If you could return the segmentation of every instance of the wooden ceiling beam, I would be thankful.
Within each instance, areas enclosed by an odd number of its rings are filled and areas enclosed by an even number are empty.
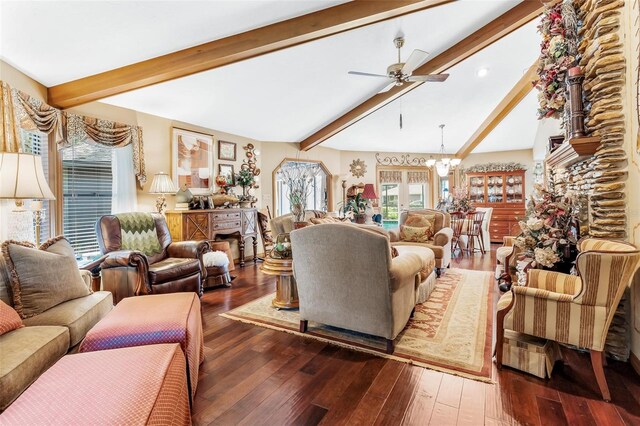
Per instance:
[[[453,0],[389,0],[373,1],[359,0],[349,2],[224,38],[140,62],[54,86],[48,89],[48,103],[59,108],[68,108],[140,88],[205,71],[358,28],[455,1]]]
[[[537,77],[537,60],[521,78],[484,121],[465,144],[460,148],[456,154],[456,158],[463,159],[473,151],[502,121],[530,92],[533,88],[533,83]]]
[[[442,53],[438,55],[415,70],[414,74],[442,73],[476,53],[533,20],[544,11],[544,0],[525,0],[473,33]],[[376,94],[351,110],[300,142],[300,149],[306,151],[320,144],[381,108],[422,85],[422,81],[400,86],[396,86],[387,92]]]

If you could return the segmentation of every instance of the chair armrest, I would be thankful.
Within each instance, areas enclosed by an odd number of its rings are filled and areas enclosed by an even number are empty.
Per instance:
[[[89,290],[93,291],[92,286],[92,273],[88,270],[80,269],[80,275],[83,281]]]
[[[389,230],[388,232],[389,234],[390,242],[396,242],[400,241],[400,234],[399,230]]]
[[[450,244],[453,236],[453,229],[448,227],[444,227],[439,230],[434,236],[434,245],[444,247]]]
[[[512,247],[515,245],[515,241],[516,237],[514,236],[504,236],[503,239],[503,246],[506,247]]]
[[[534,288],[556,293],[569,295],[573,297],[579,292],[582,287],[582,283],[580,277],[556,272],[537,269],[529,269],[527,272],[527,286],[530,288]]]
[[[140,266],[145,266],[148,270],[148,260],[145,254],[139,251],[131,250],[120,250],[108,253],[106,259],[102,262],[101,267],[104,269],[118,267],[132,267],[136,268]]]
[[[202,255],[210,250],[210,247],[208,241],[183,241],[181,242],[173,242],[167,247],[167,251],[168,257],[177,258],[201,258]]]
[[[422,269],[422,263],[419,255],[406,252],[392,259],[391,266],[389,271],[390,275],[390,282],[391,290],[394,291],[408,284],[415,285],[416,276],[418,275]]]
[[[549,291],[542,289],[523,286],[512,286],[512,290],[514,294],[514,298],[517,297],[531,297],[537,299],[551,300],[555,301],[564,302],[572,302],[575,296],[562,293],[558,293]]]

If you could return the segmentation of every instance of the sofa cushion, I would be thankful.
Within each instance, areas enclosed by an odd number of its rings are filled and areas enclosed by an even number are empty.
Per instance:
[[[149,266],[149,276],[151,284],[158,284],[174,280],[178,278],[182,278],[200,271],[199,259],[185,258],[166,258],[161,261]]]
[[[22,321],[20,317],[16,311],[10,306],[0,300],[0,336],[6,333],[24,326]]]
[[[396,247],[403,246],[417,246],[424,247],[430,249],[433,253],[436,259],[442,259],[444,256],[444,251],[443,247],[439,246],[433,244],[433,242],[427,243],[420,243],[410,242],[398,241],[391,244]]]
[[[0,387],[0,411],[4,410],[12,402],[45,371],[59,359],[66,354],[69,347],[69,334],[67,328],[54,326],[44,326],[40,327],[24,327],[0,336]]]
[[[339,218],[327,216],[327,217],[320,218],[316,218],[314,217],[309,219],[310,223],[314,224],[315,225],[319,224],[336,223],[341,223],[343,222]]]
[[[85,284],[79,271],[75,257],[74,251],[69,242],[63,237],[57,237],[47,241],[37,249],[31,244],[12,241],[7,241],[2,244],[2,253],[10,275],[14,308],[23,319],[37,315],[63,302],[88,295],[92,292]]]
[[[413,253],[417,254],[420,258],[422,267],[420,273],[421,282],[423,281],[432,274],[436,265],[435,260],[435,256],[432,250],[424,246],[410,245],[394,245],[393,249],[396,249],[399,254],[408,253]]]
[[[71,347],[77,345],[85,336],[90,329],[113,308],[113,300],[112,293],[107,291],[99,291],[85,297],[71,300],[63,303],[52,308],[39,315],[24,320],[25,325],[30,326],[62,326],[68,328]]]
[[[405,225],[400,225],[400,240],[405,242],[409,242],[426,243],[432,239],[434,234],[432,226],[418,227],[411,226]]]
[[[416,227],[429,227],[434,230],[435,222],[435,215],[431,214],[418,214],[410,212],[407,217],[406,222],[405,220],[404,225]]]

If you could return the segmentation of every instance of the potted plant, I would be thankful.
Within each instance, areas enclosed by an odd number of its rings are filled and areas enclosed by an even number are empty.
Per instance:
[[[248,192],[247,188],[251,188],[255,180],[253,173],[249,168],[243,168],[235,177],[236,183],[242,187],[243,196],[248,196]]]
[[[360,192],[356,196],[347,201],[346,205],[344,206],[343,210],[345,214],[351,213],[353,216],[353,222],[360,224],[364,224],[366,220],[366,216],[365,213],[367,205],[367,201],[364,198]]]

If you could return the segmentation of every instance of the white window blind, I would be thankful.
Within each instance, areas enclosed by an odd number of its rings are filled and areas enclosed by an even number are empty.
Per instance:
[[[21,148],[23,152],[41,156],[41,159],[45,177],[49,178],[49,160],[48,139],[47,135],[36,130],[28,131],[20,128]],[[43,242],[51,237],[51,222],[50,218],[51,206],[49,202],[43,200],[43,204],[44,216],[41,222],[40,241]],[[29,208],[28,203],[25,203],[25,208]]]
[[[77,143],[68,148],[61,150],[63,175],[63,229],[65,237],[69,240],[75,251],[78,258],[91,258],[99,253],[95,225],[100,217],[111,213],[113,180],[112,175],[112,149],[88,143]]]

